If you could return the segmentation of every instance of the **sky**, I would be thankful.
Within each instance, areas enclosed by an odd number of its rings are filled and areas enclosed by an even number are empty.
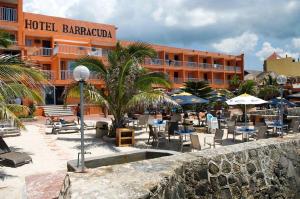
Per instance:
[[[182,0],[49,0],[45,1],[35,0],[24,0],[24,11],[54,16],[63,17],[102,23],[112,24],[118,27],[117,34],[117,38],[121,40],[132,40],[199,50],[226,53],[236,55],[243,53],[245,54],[245,68],[255,70],[263,70],[263,60],[274,52],[276,52],[281,56],[291,56],[297,59],[300,57],[300,0]]]

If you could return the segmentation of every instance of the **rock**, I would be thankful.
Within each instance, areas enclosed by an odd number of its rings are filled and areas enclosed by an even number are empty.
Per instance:
[[[281,158],[280,156],[279,164],[279,168],[282,169],[288,168],[289,162],[287,158],[283,156]]]
[[[235,158],[238,163],[243,164],[246,162],[246,157],[245,152],[238,152],[237,154],[236,152]]]
[[[241,190],[237,187],[233,187],[232,186],[231,191],[233,198],[241,198]]]
[[[228,161],[224,160],[223,161],[221,166],[222,168],[222,172],[226,173],[230,173],[231,169],[231,165]]]
[[[250,159],[252,160],[258,158],[258,154],[256,150],[254,149],[250,150],[249,150],[248,154]]]
[[[220,194],[220,198],[225,199],[231,199],[232,197],[231,193],[229,188],[225,188],[223,189],[222,189]]]
[[[256,168],[254,164],[253,163],[249,163],[246,165],[248,173],[251,175],[256,172]]]
[[[237,180],[233,175],[229,175],[228,178],[228,182],[229,184],[233,184],[237,182]]]
[[[219,168],[218,167],[215,163],[211,162],[209,164],[209,172],[214,175],[215,175],[219,172]]]
[[[241,170],[240,165],[239,165],[235,163],[234,162],[232,166],[235,173],[236,172],[240,172]]]
[[[218,176],[218,178],[219,186],[223,186],[227,185],[227,180],[226,176],[222,175]]]
[[[217,191],[219,189],[217,179],[217,177],[210,177],[210,181],[211,187],[213,191]]]

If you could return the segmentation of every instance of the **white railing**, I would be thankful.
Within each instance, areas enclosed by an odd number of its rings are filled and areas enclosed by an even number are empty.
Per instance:
[[[146,58],[144,62],[145,65],[152,65],[159,66],[163,65],[163,60],[161,59],[156,59],[152,58],[154,59]]]
[[[213,64],[213,68],[216,70],[223,70],[223,65],[219,64]]]
[[[214,84],[219,84],[217,85],[224,84],[224,80],[222,79],[215,79],[213,80]]]
[[[73,75],[73,71],[71,70],[61,70],[60,73],[60,79],[63,80],[72,80],[74,79]],[[92,80],[97,80],[101,79],[100,76],[100,74],[96,72],[92,71],[90,71],[90,74],[89,79]]]
[[[200,63],[198,64],[200,68],[205,69],[210,69],[211,68],[211,64],[207,63]]]
[[[15,22],[17,21],[17,9],[12,8],[0,7],[0,20],[4,21],[8,21]]]
[[[235,71],[235,66],[226,66],[226,71]]]
[[[165,65],[173,66],[177,66],[176,67],[182,66],[183,61],[182,63],[182,61],[172,60],[165,60]]]
[[[59,45],[56,45],[53,52],[54,54],[55,55],[59,53],[62,54],[69,54],[81,56],[88,56],[86,55],[92,56],[103,57],[107,57],[109,53],[109,50],[107,49],[98,48],[94,47],[90,47],[71,45],[61,44],[57,44]]]
[[[196,62],[184,62],[184,66],[185,64],[186,66],[196,68],[198,66]]]
[[[56,79],[54,77],[54,73],[50,70],[43,70],[41,71],[44,75],[44,76],[47,80],[51,80]]]
[[[235,71],[237,72],[241,72],[241,67],[235,67]]]
[[[28,47],[27,50],[27,55],[32,56],[45,56],[47,57],[52,55],[52,48],[35,47],[34,47]]]
[[[196,82],[201,81],[201,79],[197,78],[187,78],[187,81]]]
[[[173,83],[179,84],[183,83],[183,78],[175,78],[174,76]]]

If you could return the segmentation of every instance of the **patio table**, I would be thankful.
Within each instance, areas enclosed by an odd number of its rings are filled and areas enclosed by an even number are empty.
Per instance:
[[[179,135],[180,141],[180,151],[182,151],[183,147],[183,142],[184,144],[183,140],[183,136],[185,136],[185,142],[186,140],[186,136],[188,135],[190,135],[196,132],[194,130],[186,129],[181,129],[183,130],[179,130],[175,131],[175,134]]]
[[[165,127],[166,125],[166,121],[164,120],[153,120],[150,124],[154,127],[159,129],[160,132],[161,127]]]
[[[252,135],[256,133],[257,131],[254,127],[244,126],[239,126],[241,127],[236,127],[236,128],[234,132],[234,139],[237,133],[238,134],[242,134],[242,141],[244,141],[244,135],[246,135],[246,141],[249,141],[249,135]]]

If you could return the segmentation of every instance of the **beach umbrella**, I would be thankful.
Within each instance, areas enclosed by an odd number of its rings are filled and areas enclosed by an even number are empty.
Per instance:
[[[270,100],[269,99],[268,103],[274,106],[277,106],[281,104],[281,99],[279,98],[274,98]],[[291,102],[284,98],[283,97],[282,101],[284,105],[288,105],[290,107],[295,107],[296,105],[295,103]]]
[[[174,94],[170,97],[180,105],[190,105],[199,104],[208,103],[209,101],[205,99],[201,98],[186,92],[180,92],[182,93]]]
[[[245,115],[246,113],[246,106],[249,105],[254,105],[267,103],[267,101],[261,99],[251,95],[244,93],[246,94],[243,94],[228,100],[225,102],[229,105],[245,105]],[[245,118],[245,126],[246,124],[246,116]]]

